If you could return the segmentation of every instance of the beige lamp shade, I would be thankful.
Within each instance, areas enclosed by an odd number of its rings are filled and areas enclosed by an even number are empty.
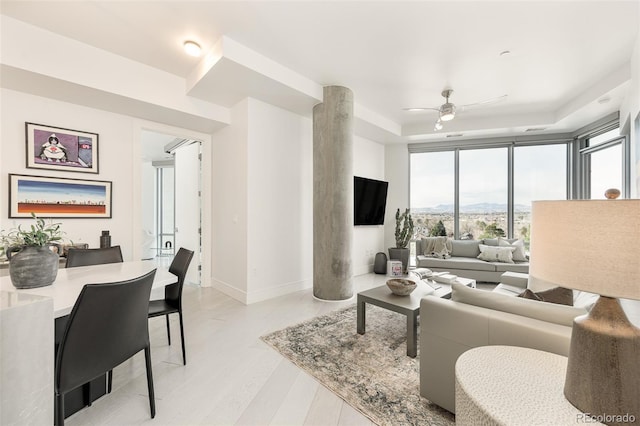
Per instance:
[[[532,206],[530,261],[530,274],[533,279],[554,283],[560,286],[617,298],[640,299],[640,199],[632,200],[582,200],[560,201],[533,201]]]

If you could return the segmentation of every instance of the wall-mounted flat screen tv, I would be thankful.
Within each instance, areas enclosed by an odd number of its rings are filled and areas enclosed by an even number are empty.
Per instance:
[[[384,224],[385,211],[388,186],[388,182],[354,176],[354,225],[380,225]]]

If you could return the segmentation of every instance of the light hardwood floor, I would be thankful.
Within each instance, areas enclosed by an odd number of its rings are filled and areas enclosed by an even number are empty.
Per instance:
[[[310,289],[247,306],[213,289],[185,285],[184,302],[187,355],[187,366],[182,365],[177,314],[171,316],[172,345],[168,346],[164,318],[150,319],[150,332],[157,414],[154,420],[150,418],[144,368],[144,355],[140,353],[114,370],[114,391],[67,419],[66,425],[265,425],[373,425],[368,419],[321,385],[311,376],[295,366],[260,340],[260,336],[286,327],[327,312],[355,304],[355,298],[342,302],[323,302],[314,299]],[[384,275],[369,274],[354,278],[355,292],[383,284],[386,279]]]

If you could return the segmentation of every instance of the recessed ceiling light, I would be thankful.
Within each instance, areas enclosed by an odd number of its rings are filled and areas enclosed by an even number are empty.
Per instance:
[[[502,57],[510,55],[512,53],[508,50],[503,50],[505,51],[502,51],[499,55]]]
[[[600,104],[605,104],[611,101],[611,98],[607,96],[604,97],[599,99],[598,102]]]
[[[185,51],[188,55],[196,57],[200,56],[201,50],[201,48],[199,44],[193,41],[188,40],[184,42],[183,46]]]

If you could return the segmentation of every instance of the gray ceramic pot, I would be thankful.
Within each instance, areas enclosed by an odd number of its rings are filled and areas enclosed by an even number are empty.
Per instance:
[[[55,280],[57,275],[59,263],[59,256],[51,250],[49,246],[23,246],[21,247],[12,247],[7,252],[7,257],[9,260],[9,270],[11,279],[14,286],[19,289],[33,288],[51,285]]]

